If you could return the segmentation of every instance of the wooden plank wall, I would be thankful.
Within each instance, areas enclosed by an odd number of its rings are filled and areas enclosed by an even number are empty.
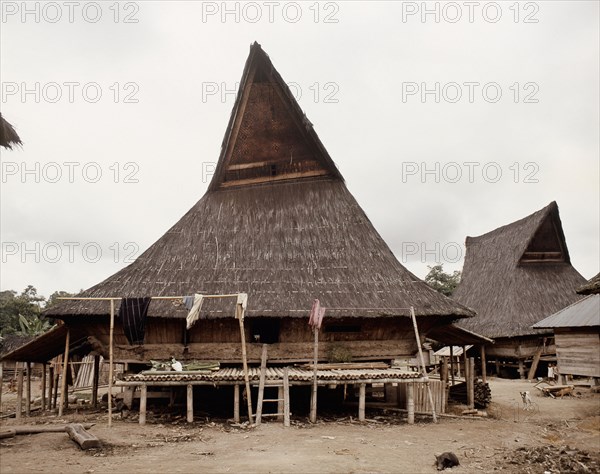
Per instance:
[[[600,377],[600,328],[555,328],[555,334],[557,350],[558,368],[559,372],[564,375],[566,374],[593,377]]]
[[[151,318],[147,319],[145,344],[141,346],[130,346],[125,337],[120,322],[115,321],[115,360],[125,362],[144,361],[174,357],[185,359],[216,360],[224,362],[239,362],[241,358],[239,323],[233,317],[199,321],[187,334],[187,348],[184,352],[185,319]],[[319,360],[327,361],[335,349],[343,349],[355,360],[386,360],[413,356],[417,348],[411,321],[407,318],[333,318],[325,322],[320,334]],[[313,337],[306,318],[274,318],[280,325],[279,343],[271,344],[269,350],[269,359],[290,362],[310,361],[313,347]],[[94,348],[107,358],[109,336],[107,322],[90,318],[85,321],[85,331],[99,341],[100,346]],[[254,344],[251,332],[252,318],[246,318],[245,323],[250,362],[259,362],[261,344]],[[419,325],[422,335],[436,322],[433,318],[420,318]],[[358,331],[338,330],[345,326],[359,327]]]
[[[552,355],[556,353],[556,349],[555,345],[552,341],[551,335],[536,335],[534,336],[529,336],[513,338],[502,338],[496,339],[494,344],[490,344],[486,345],[486,354],[488,359],[498,358],[521,359],[525,359],[532,358],[535,354],[539,346],[543,345],[543,340],[545,336],[548,340],[542,355]]]

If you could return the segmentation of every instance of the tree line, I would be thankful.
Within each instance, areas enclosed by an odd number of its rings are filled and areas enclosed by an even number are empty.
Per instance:
[[[58,297],[64,297],[73,296],[73,294],[63,291],[56,291],[47,298],[38,294],[37,290],[34,286],[29,285],[20,293],[13,290],[8,290],[0,291],[0,337],[12,334],[16,334],[24,336],[36,336],[45,332],[53,327],[55,323],[54,320],[44,317],[43,312],[59,302]]]

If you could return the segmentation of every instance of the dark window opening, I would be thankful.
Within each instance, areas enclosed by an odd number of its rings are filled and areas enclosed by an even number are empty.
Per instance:
[[[324,327],[324,333],[357,333],[361,331],[360,325],[329,325]]]
[[[280,320],[268,318],[259,318],[251,320],[251,342],[255,343],[270,344],[277,343],[279,342],[280,326]]]
[[[271,165],[271,176],[276,176],[277,174],[277,166],[275,165]]]

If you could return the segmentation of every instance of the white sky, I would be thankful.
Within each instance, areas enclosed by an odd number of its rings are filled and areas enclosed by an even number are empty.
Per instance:
[[[595,1],[489,2],[429,2],[424,6],[432,12],[423,19],[423,2],[227,2],[227,15],[223,2],[26,2],[2,1],[0,80],[2,84],[1,112],[17,129],[24,142],[23,149],[2,150],[1,217],[2,262],[1,288],[20,291],[30,283],[46,296],[56,290],[77,291],[105,279],[152,244],[204,194],[210,177],[203,176],[215,164],[234,100],[234,93],[252,42],[258,40],[284,78],[300,96],[298,100],[346,180],[348,187],[401,262],[421,278],[439,260],[446,270],[461,269],[465,235],[476,236],[531,214],[556,199],[573,264],[587,279],[599,272],[599,181],[599,3]],[[423,87],[433,90],[439,82],[439,92],[420,97]],[[499,89],[502,98],[492,102]]]

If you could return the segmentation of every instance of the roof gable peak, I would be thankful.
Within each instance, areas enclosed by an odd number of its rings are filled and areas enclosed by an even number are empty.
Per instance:
[[[301,109],[291,91],[274,67],[268,55],[264,52],[259,44],[255,42],[252,46],[244,70],[236,99],[222,145],[221,152],[214,176],[209,187],[210,191],[228,188],[310,178],[328,178],[343,179],[337,168],[315,132],[311,123]]]

